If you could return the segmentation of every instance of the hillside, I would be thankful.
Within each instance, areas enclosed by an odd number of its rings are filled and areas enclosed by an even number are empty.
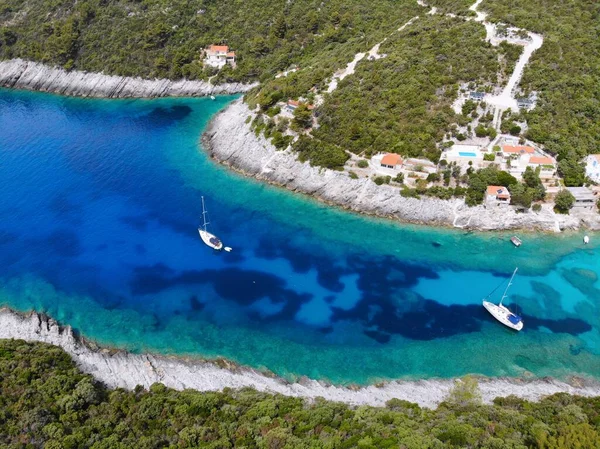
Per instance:
[[[45,344],[34,344],[11,340],[0,340],[0,446],[11,449],[24,448],[58,449],[63,448],[180,448],[195,447],[218,448],[399,448],[522,448],[567,449],[600,447],[600,403],[598,398],[588,399],[561,394],[552,396],[538,403],[532,403],[512,397],[496,400],[493,406],[479,404],[476,385],[472,379],[464,380],[436,410],[423,409],[406,401],[390,400],[385,408],[366,407],[351,408],[347,405],[319,400],[311,404],[300,399],[262,393],[250,389],[225,391],[221,393],[202,393],[189,390],[178,392],[155,383],[148,392],[139,387],[134,391],[110,390],[80,372],[61,349]]]
[[[251,80],[267,78],[294,63],[303,63],[307,57],[322,55],[320,70],[333,69],[385,30],[393,27],[397,21],[419,9],[413,0],[384,0],[373,4],[365,0],[353,1],[335,0],[324,3],[316,0],[299,0],[292,2],[281,0],[250,0],[243,2],[216,2],[201,0],[95,0],[80,2],[72,0],[7,0],[2,2],[0,13],[0,57],[4,59],[19,57],[63,66],[69,68],[129,76],[207,79],[214,71],[204,69],[200,63],[200,51],[211,43],[227,43],[239,56],[237,69],[221,71],[218,80]]]
[[[334,0],[325,3],[317,0],[222,2],[218,3],[202,0],[96,0],[81,2],[70,0],[5,0],[0,9],[0,59],[18,57],[73,69],[131,76],[201,79],[213,82],[258,80],[262,84],[245,98],[252,107],[259,105],[261,113],[252,125],[257,133],[264,133],[281,150],[291,144],[303,160],[309,160],[313,165],[352,171],[351,157],[369,158],[380,152],[400,153],[405,158],[423,158],[438,164],[442,151],[458,142],[477,143],[491,153],[498,143],[494,140],[499,133],[516,138],[521,144],[532,143],[558,160],[558,170],[549,185],[577,186],[586,182],[582,158],[597,151],[600,140],[600,43],[598,27],[600,5],[594,0],[570,1],[544,0],[542,6],[521,0],[485,0],[475,5],[469,0],[384,0],[379,2]],[[517,80],[512,99],[534,95],[537,99],[534,109],[496,108],[490,101],[463,101],[471,93],[499,97],[533,32],[544,41],[526,63],[522,78]],[[227,65],[221,71],[202,65],[202,49],[216,43],[226,44],[236,52],[236,68]],[[301,103],[296,115],[283,110],[290,99]],[[456,187],[469,188],[469,179],[456,176]],[[436,184],[435,176],[422,189],[448,187]],[[488,26],[497,25],[492,37]],[[512,26],[520,28],[510,36]],[[441,166],[437,178],[445,175]],[[482,12],[490,23],[483,22]]]

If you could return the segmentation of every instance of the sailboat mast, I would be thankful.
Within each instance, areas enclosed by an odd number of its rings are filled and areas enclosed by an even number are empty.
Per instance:
[[[203,223],[203,227],[205,232],[207,231],[207,227],[206,214],[207,213],[205,207],[204,196],[201,197],[202,201],[202,209]]]
[[[509,289],[515,276],[518,269],[518,266],[514,271],[510,279],[502,297],[499,304],[502,305],[503,301],[507,296],[508,289]]]

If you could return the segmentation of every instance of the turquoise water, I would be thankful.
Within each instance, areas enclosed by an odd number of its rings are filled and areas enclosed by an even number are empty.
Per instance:
[[[600,235],[584,248],[581,234],[559,235],[523,234],[524,245],[518,249],[509,243],[510,234],[469,232],[402,225],[329,208],[316,201],[239,176],[212,162],[200,149],[199,137],[209,118],[233,99],[87,100],[0,89],[0,304],[18,309],[43,311],[100,343],[128,349],[209,358],[221,356],[291,378],[302,375],[343,383],[363,383],[392,378],[450,377],[466,374],[556,376],[575,374],[600,376]],[[525,330],[517,334],[496,323],[480,305],[482,298],[508,277],[516,265],[520,269],[507,302],[524,315]],[[205,196],[213,230],[234,251],[216,254],[201,243],[196,230],[201,212],[200,196]]]

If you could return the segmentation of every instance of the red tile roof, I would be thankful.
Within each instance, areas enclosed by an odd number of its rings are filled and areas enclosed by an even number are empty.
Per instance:
[[[400,155],[396,154],[387,154],[382,158],[381,162],[381,165],[397,166],[402,164],[402,159]]]
[[[529,146],[517,146],[505,145],[503,148],[503,152],[508,153],[518,153],[523,154],[527,153],[530,154],[534,154],[535,152],[534,148]]]
[[[506,199],[510,198],[510,194],[507,188],[502,186],[488,186],[487,189],[487,195],[491,196],[495,196],[498,198],[502,198]]]
[[[554,165],[554,161],[551,158],[547,157],[534,156],[530,157],[529,162],[530,164],[543,165]]]
[[[235,52],[231,51],[233,52],[229,52],[225,55],[228,57],[234,57],[236,56]]]
[[[218,52],[226,52],[226,54],[229,50],[229,47],[226,45],[210,45],[209,47],[209,51]]]

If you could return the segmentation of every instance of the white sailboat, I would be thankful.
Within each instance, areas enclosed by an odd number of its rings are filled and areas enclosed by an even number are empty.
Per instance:
[[[500,322],[506,326],[519,332],[523,327],[523,323],[522,318],[503,305],[503,301],[507,296],[508,289],[512,284],[513,279],[517,272],[518,268],[515,268],[502,297],[498,305],[483,299],[483,305],[490,314]],[[485,299],[489,299],[489,296]]]
[[[227,251],[231,251],[231,248],[225,247],[219,238],[207,231],[207,226],[209,223],[207,220],[207,212],[205,206],[204,198],[202,195],[202,209],[203,223],[202,227],[198,227],[199,234],[203,242],[208,246],[216,250],[220,250],[224,249]]]

